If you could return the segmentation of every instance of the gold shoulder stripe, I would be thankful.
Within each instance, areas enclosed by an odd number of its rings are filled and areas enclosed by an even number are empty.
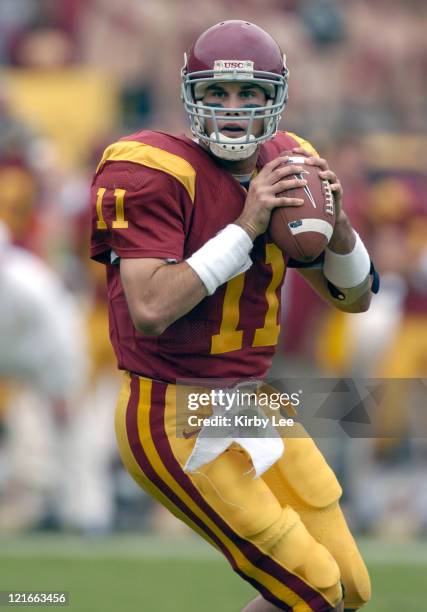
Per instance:
[[[97,173],[107,161],[127,161],[143,165],[158,170],[162,171],[176,178],[184,187],[187,191],[192,202],[194,203],[195,193],[195,182],[196,172],[192,165],[184,159],[179,156],[147,144],[135,141],[119,141],[107,147],[99,164],[97,169]]]
[[[309,152],[316,156],[320,156],[316,149],[312,146],[310,142],[304,139],[292,132],[286,132],[286,134],[287,134],[298,142],[298,144]]]

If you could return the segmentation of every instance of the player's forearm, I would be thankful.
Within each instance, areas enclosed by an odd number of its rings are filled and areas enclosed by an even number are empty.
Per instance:
[[[170,265],[160,262],[158,266],[153,270],[152,274],[141,283],[137,276],[132,276],[122,273],[122,283],[126,296],[132,320],[136,329],[145,335],[154,336],[159,335],[175,321],[189,312],[208,294],[201,280],[186,262]],[[133,265],[128,261],[123,265]]]
[[[323,269],[314,269],[300,270],[303,276],[322,298],[341,311],[352,313],[358,313],[368,310],[371,300],[371,284],[370,271],[371,263],[367,251],[360,238],[353,229],[345,213],[341,211],[336,223],[333,235],[325,252]]]
[[[362,280],[359,285],[350,289],[345,287],[337,286],[341,291],[340,295],[341,299],[333,297],[330,292],[328,286],[328,278],[324,275],[324,286],[322,290],[323,297],[336,308],[345,312],[354,313],[365,312],[369,308],[371,300],[371,284],[369,276]],[[356,235],[347,216],[342,209],[335,223],[334,231],[328,246],[331,252],[340,255],[349,255],[355,247],[356,241]]]
[[[334,230],[330,241],[328,245],[329,249],[334,252],[340,254],[345,254],[349,253],[353,250],[355,243],[355,234],[350,222],[345,212],[341,210],[335,224]]]
[[[355,313],[365,312],[369,307],[371,299],[371,291],[370,287],[371,283],[369,278],[367,279],[366,290],[353,301],[347,299],[341,300],[333,297],[328,287],[328,281],[321,270],[317,269],[300,269],[299,272],[316,292],[319,296],[334,307],[344,312]],[[339,288],[345,296],[346,289]]]
[[[365,311],[369,308],[371,300],[371,280],[370,276],[371,264],[370,258],[365,246],[359,236],[353,229],[348,218],[342,210],[336,222],[333,235],[325,253],[323,269],[324,282],[327,292],[327,300],[338,309],[347,312],[356,313]]]
[[[184,262],[174,265],[165,264],[163,260],[149,259],[141,260],[123,259],[121,265],[121,277],[131,316],[136,328],[146,335],[160,335],[168,326],[191,310],[207,295],[211,295],[222,285],[232,278],[246,271],[252,264],[249,254],[253,244],[247,233],[240,227],[234,224],[229,224],[215,236],[209,240]]]
[[[334,305],[334,306],[339,309],[345,312],[352,313],[360,313],[365,312],[369,309],[371,302],[372,297],[371,284],[371,280],[369,277],[364,284],[365,291],[360,295],[353,301],[347,297],[346,301],[341,306],[336,304],[336,299]]]

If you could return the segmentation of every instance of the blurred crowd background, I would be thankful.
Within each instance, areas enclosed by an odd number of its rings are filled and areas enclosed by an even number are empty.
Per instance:
[[[384,421],[393,423],[393,434],[371,439],[320,441],[346,486],[345,504],[353,527],[360,532],[416,537],[427,533],[426,424],[408,416],[413,380],[427,377],[427,5],[421,0],[222,0],[213,2],[182,0],[0,0],[0,340],[0,534],[38,529],[57,529],[91,533],[147,527],[161,531],[179,528],[136,487],[121,467],[114,445],[113,416],[120,379],[109,344],[103,267],[88,260],[88,196],[91,178],[104,147],[121,135],[143,128],[188,133],[187,120],[179,99],[180,73],[184,52],[201,31],[222,19],[239,18],[252,21],[268,30],[285,50],[290,71],[290,98],[281,126],[309,139],[340,177],[345,190],[345,207],[369,247],[382,278],[382,289],[368,314],[351,316],[327,308],[291,270],[285,287],[282,337],[274,370],[276,375],[406,379],[384,405]]]

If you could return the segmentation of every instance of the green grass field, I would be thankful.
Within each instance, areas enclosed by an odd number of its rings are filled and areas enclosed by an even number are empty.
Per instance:
[[[238,612],[244,603],[250,600],[254,594],[253,589],[232,572],[219,554],[202,541],[191,538],[161,538],[153,536],[113,536],[105,538],[86,538],[56,535],[39,535],[16,538],[0,538],[0,590],[30,590],[69,591],[71,609],[85,612]],[[374,591],[373,601],[365,608],[371,612],[420,612],[425,609],[425,594],[427,587],[427,544],[421,543],[394,544],[377,541],[362,541],[361,546],[370,569]],[[64,607],[48,606],[50,610],[64,610]]]

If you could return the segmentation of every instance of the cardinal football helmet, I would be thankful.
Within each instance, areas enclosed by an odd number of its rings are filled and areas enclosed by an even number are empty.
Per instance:
[[[238,20],[223,21],[213,26],[200,35],[185,58],[185,62],[182,71],[182,99],[190,120],[192,133],[201,142],[205,143],[216,157],[233,160],[245,159],[252,155],[260,144],[273,137],[277,130],[280,119],[288,98],[288,70],[286,66],[285,59],[276,41],[265,31],[252,23]],[[238,138],[230,138],[220,133],[217,120],[223,120],[227,118],[219,105],[213,106],[202,103],[207,87],[220,81],[249,82],[257,85],[265,91],[267,98],[266,105],[247,108],[227,108],[227,113],[239,113],[239,120],[246,129],[246,134]],[[251,134],[254,119],[264,119],[264,132],[258,138]],[[206,134],[205,123],[206,118],[212,119],[214,130],[211,134]]]

